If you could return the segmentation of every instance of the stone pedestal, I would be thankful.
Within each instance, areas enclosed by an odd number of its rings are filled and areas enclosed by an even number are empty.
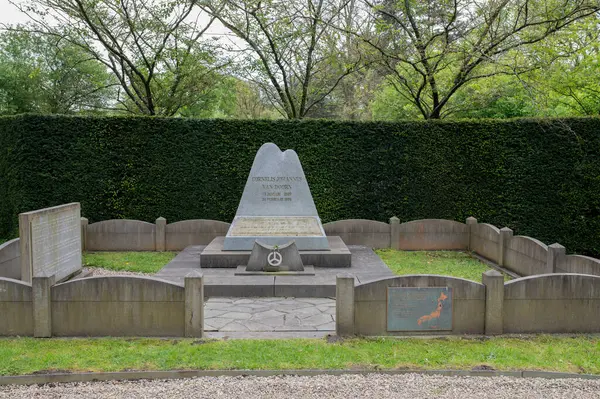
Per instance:
[[[327,237],[329,250],[299,250],[303,265],[312,265],[315,267],[339,267],[343,268],[351,266],[351,254],[348,248],[339,236]],[[236,268],[241,265],[247,265],[250,257],[251,251],[229,251],[224,249],[224,243],[225,237],[220,236],[214,239],[201,253],[200,258],[201,268]]]

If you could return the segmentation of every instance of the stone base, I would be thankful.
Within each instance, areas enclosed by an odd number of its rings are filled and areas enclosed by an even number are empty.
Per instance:
[[[281,276],[314,276],[315,274],[314,267],[311,265],[305,266],[303,271],[280,271],[276,272],[262,271],[246,271],[246,266],[238,266],[234,275],[237,276],[260,275]]]
[[[303,264],[312,265],[316,267],[340,268],[351,267],[351,254],[348,248],[339,236],[332,236],[327,238],[330,249],[325,251],[311,250],[299,250]],[[237,268],[238,266],[247,264],[250,257],[251,251],[230,251],[224,250],[224,241],[225,237],[221,236],[216,238],[200,253],[201,265],[202,268]]]

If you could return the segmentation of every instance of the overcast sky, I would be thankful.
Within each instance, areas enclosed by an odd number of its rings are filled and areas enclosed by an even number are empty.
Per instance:
[[[0,24],[5,23],[22,23],[27,22],[28,18],[25,14],[23,14],[19,11],[11,4],[10,4],[8,0],[0,0]]]

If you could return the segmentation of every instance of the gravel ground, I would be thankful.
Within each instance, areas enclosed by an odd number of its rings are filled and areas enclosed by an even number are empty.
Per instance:
[[[84,267],[81,273],[91,272],[91,276],[113,276],[117,275],[140,276],[144,276],[151,277],[155,274],[142,273],[138,272],[122,271],[116,271],[108,269],[101,268],[95,267]]]
[[[0,387],[0,398],[62,398],[67,399],[104,398],[125,398],[129,399],[146,398],[241,398],[245,399],[260,398],[344,398],[392,398],[396,399],[435,398],[451,399],[456,398],[486,398],[503,399],[532,398],[566,399],[571,398],[600,398],[600,380],[566,379],[533,379],[501,377],[450,377],[410,374],[393,376],[372,374],[365,376],[358,375],[301,377],[207,377],[179,380],[165,380],[121,382],[103,382],[33,386]]]

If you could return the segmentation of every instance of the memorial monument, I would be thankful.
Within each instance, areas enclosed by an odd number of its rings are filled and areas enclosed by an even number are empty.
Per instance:
[[[308,186],[298,155],[292,150],[281,151],[274,143],[267,143],[260,148],[256,155],[235,217],[225,238],[223,250],[251,250],[257,240],[268,245],[283,245],[293,240],[299,250],[329,250],[329,245]]]
[[[297,154],[294,150],[281,151],[278,146],[272,143],[266,143],[258,150],[249,174],[235,217],[225,237],[216,237],[201,253],[201,268],[247,266],[251,251],[257,242],[264,246],[277,247],[286,246],[293,242],[299,253],[304,265],[327,267],[351,267],[351,253],[340,237],[327,237],[325,233],[309,188],[308,183]]]

